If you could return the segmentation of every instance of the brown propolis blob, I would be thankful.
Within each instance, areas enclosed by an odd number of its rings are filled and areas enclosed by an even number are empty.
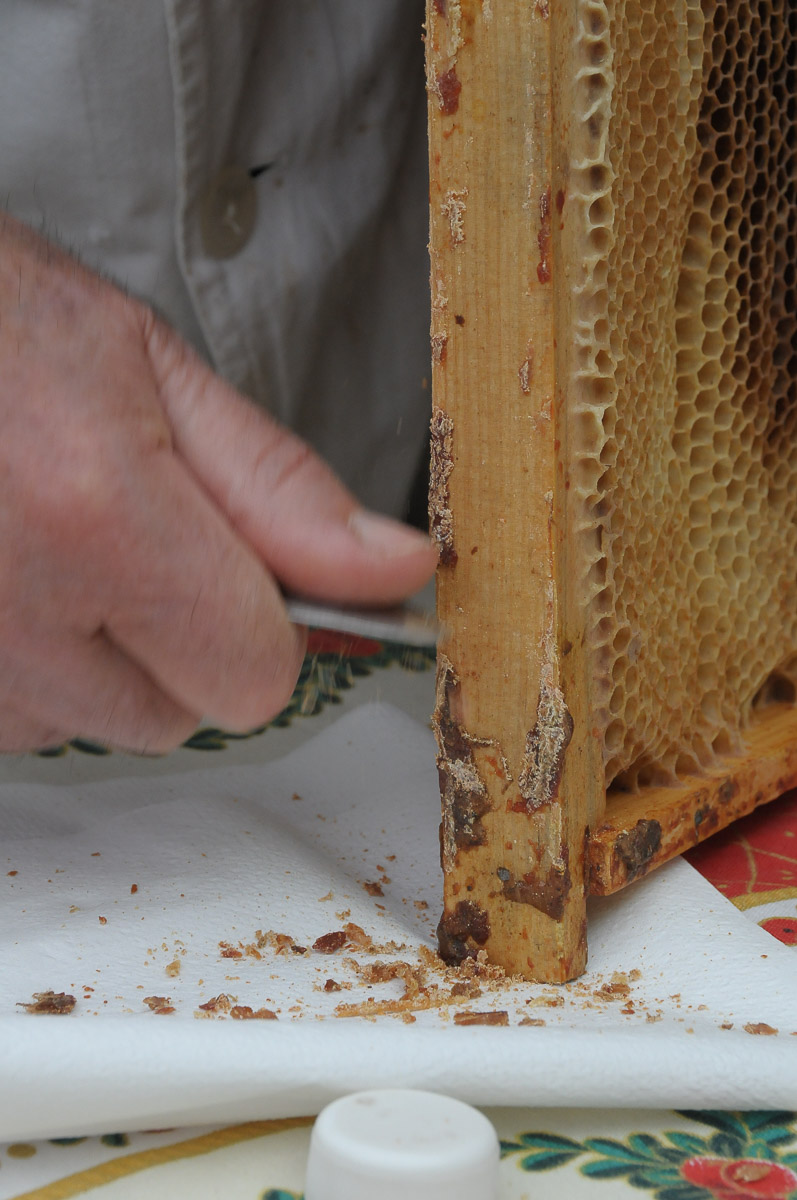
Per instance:
[[[464,959],[475,957],[479,948],[486,943],[490,935],[490,924],[487,912],[472,901],[465,900],[458,902],[453,911],[443,914],[437,930],[439,948],[441,957],[448,963],[461,963]]]
[[[568,863],[569,855],[568,848],[564,845],[559,859],[551,864],[547,872],[533,872],[525,874],[518,879],[506,868],[502,867],[497,870],[503,896],[510,901],[529,905],[556,921],[561,921],[564,914],[565,906],[571,887],[571,878]]]
[[[615,855],[623,864],[627,872],[628,881],[632,881],[645,871],[661,844],[662,830],[661,824],[655,819],[640,819],[633,828],[620,834],[615,841]]]
[[[444,869],[450,869],[460,851],[486,844],[486,834],[482,819],[490,809],[489,796],[474,759],[473,747],[482,743],[465,732],[460,717],[460,684],[452,664],[441,655],[438,668],[437,700],[432,722],[438,747],[437,761],[443,813],[441,829],[441,858]]]
[[[346,932],[342,930],[330,932],[317,938],[311,947],[317,952],[324,954],[330,954],[335,953],[343,948],[347,941],[347,936]]]
[[[453,115],[457,112],[459,105],[459,99],[462,88],[461,82],[457,76],[455,67],[451,67],[449,70],[437,76],[436,83],[436,89],[439,99],[439,104],[443,113],[447,115]]]

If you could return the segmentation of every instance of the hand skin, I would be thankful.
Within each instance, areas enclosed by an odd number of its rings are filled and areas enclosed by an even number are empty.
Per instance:
[[[0,217],[0,751],[18,752],[54,744],[78,735],[140,752],[165,752],[189,736],[203,714],[230,730],[245,730],[269,719],[287,704],[301,664],[306,633],[287,622],[278,586],[328,601],[392,603],[423,586],[437,559],[428,539],[394,521],[365,512],[307,445],[269,419],[220,379],[146,307],[126,296],[9,217]]]

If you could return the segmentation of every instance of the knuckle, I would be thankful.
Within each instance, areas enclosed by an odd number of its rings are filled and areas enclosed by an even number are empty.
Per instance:
[[[74,462],[66,478],[59,480],[59,507],[68,523],[79,522],[84,532],[88,532],[97,526],[106,522],[118,491],[118,483],[108,463],[93,455],[83,457]]]
[[[169,326],[167,322],[149,307],[140,303],[135,305],[132,311],[138,333],[154,378],[161,392],[172,386],[182,389],[188,375],[195,373],[201,361],[192,347]]]
[[[119,482],[104,456],[99,453],[71,453],[45,479],[41,479],[24,506],[26,527],[30,542],[40,542],[56,562],[64,552],[71,555],[77,546],[83,548],[113,524],[113,516],[119,494]]]
[[[118,560],[120,544],[141,527],[151,506],[153,494],[149,468],[152,455],[160,451],[168,440],[157,426],[143,422],[130,439],[119,438],[120,446],[109,442],[73,447],[46,480],[41,480],[25,506],[26,528],[56,564],[68,555],[70,561],[87,562],[98,553],[113,553]]]

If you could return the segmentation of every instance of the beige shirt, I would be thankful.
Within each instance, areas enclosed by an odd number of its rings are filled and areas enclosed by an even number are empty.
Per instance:
[[[424,442],[428,418],[428,333],[427,192],[420,8],[415,0],[2,0],[0,7],[0,203],[157,308],[230,380],[314,443],[366,503],[400,514]]]

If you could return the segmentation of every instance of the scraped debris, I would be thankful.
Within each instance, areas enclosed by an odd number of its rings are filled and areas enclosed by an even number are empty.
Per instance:
[[[149,996],[143,998],[143,1002],[151,1011],[157,1015],[168,1015],[174,1013],[176,1010],[169,997],[157,996]]]
[[[468,195],[468,187],[460,189],[449,189],[446,194],[444,202],[441,206],[441,214],[448,219],[450,238],[452,246],[459,245],[465,241],[465,233],[464,220],[466,209],[466,199]]]
[[[224,993],[222,993],[197,1006],[199,1010],[194,1013],[194,1017],[203,1017],[221,1015],[229,1013],[233,1005],[237,1002],[237,998]]]
[[[508,1012],[503,1010],[490,1010],[482,1012],[464,1011],[454,1013],[454,1024],[460,1026],[484,1025],[497,1026],[509,1026]]]
[[[56,993],[52,991],[34,992],[32,1002],[18,1002],[17,1006],[21,1007],[27,1012],[34,1015],[67,1015],[73,1011],[77,1002],[74,996],[65,992]]]
[[[307,947],[299,945],[290,935],[269,930],[268,931],[256,930],[254,947],[248,945],[244,947],[246,953],[254,957],[260,957],[258,952],[267,947],[273,950],[277,954],[283,954],[287,952],[304,955],[308,952]]]
[[[449,478],[454,467],[453,448],[453,438],[454,426],[452,418],[442,409],[434,406],[430,425],[431,441],[431,457],[428,513],[430,535],[438,546],[441,565],[452,566],[458,561],[454,543],[454,523],[450,505]]]

